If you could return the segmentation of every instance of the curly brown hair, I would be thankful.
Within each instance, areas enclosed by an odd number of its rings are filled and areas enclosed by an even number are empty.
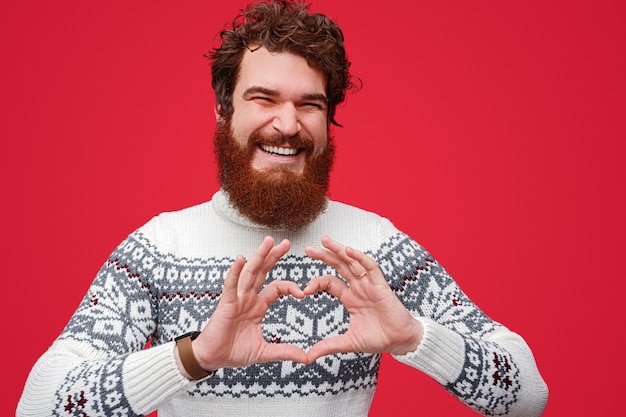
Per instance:
[[[337,24],[326,16],[318,13],[309,13],[309,6],[300,0],[274,0],[270,1],[252,3],[242,10],[230,24],[230,28],[222,30],[219,35],[221,44],[205,56],[212,61],[212,85],[223,116],[231,116],[233,111],[232,98],[243,54],[246,49],[253,51],[262,46],[272,52],[289,52],[303,57],[313,66],[323,71],[327,79],[328,117],[329,123],[340,126],[335,119],[336,106],[345,100],[347,89],[358,89],[349,71],[350,63],[345,52],[343,32]]]

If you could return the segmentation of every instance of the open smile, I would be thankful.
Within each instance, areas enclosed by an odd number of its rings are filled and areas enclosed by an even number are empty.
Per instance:
[[[260,145],[260,147],[264,152],[275,155],[284,156],[294,156],[298,154],[301,150],[301,148],[288,147],[274,146],[264,145]]]

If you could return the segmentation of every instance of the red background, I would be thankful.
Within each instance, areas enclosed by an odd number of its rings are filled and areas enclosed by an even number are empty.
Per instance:
[[[625,13],[622,1],[487,1],[395,2],[317,0],[312,7],[333,17],[343,26],[354,72],[365,84],[337,113],[345,128],[337,130],[338,158],[332,184],[331,197],[383,214],[429,249],[488,314],[526,337],[552,393],[545,416],[614,415],[623,390],[623,322],[625,225],[624,152],[626,104]],[[125,236],[159,212],[178,209],[207,200],[217,188],[211,143],[214,126],[209,66],[202,54],[210,49],[214,36],[244,3],[136,1],[78,2],[42,0],[4,3],[0,19],[2,73],[0,111],[3,238],[2,256],[3,300],[0,304],[5,340],[0,415],[12,415],[29,369],[62,329],[108,254]],[[475,415],[422,374],[385,357],[371,416]]]

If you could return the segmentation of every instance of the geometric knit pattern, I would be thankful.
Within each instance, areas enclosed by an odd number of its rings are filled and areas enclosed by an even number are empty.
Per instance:
[[[54,410],[54,416],[74,416],[78,417],[97,416],[134,416],[135,414],[130,411],[122,396],[123,388],[121,381],[121,374],[123,362],[123,357],[119,357],[109,361],[105,366],[88,362],[72,370],[68,375],[62,388],[57,394],[57,404]],[[73,388],[75,383],[79,388]]]
[[[304,416],[366,416],[376,387],[380,361],[380,354],[346,353],[325,356],[308,365],[283,361],[217,370],[215,375],[196,382],[187,381],[177,369],[172,354],[174,337],[204,327],[218,305],[225,276],[239,252],[249,257],[266,234],[292,241],[291,250],[268,272],[265,285],[276,280],[291,280],[303,288],[312,278],[328,274],[340,277],[332,267],[304,255],[304,246],[318,243],[327,232],[340,242],[365,251],[378,263],[392,290],[410,313],[424,324],[424,338],[417,350],[395,358],[428,374],[461,401],[484,415],[541,414],[547,392],[524,340],[485,315],[461,290],[454,280],[424,248],[380,216],[336,202],[329,202],[326,211],[300,233],[261,229],[229,206],[227,195],[219,191],[211,201],[173,213],[159,215],[125,239],[104,263],[65,329],[30,373],[17,415],[90,416],[139,416],[159,408],[164,416],[193,416],[203,412],[223,415]],[[306,350],[318,341],[342,334],[348,329],[349,315],[339,300],[324,291],[300,300],[284,295],[270,306],[261,325],[265,339],[272,343],[290,343]]]
[[[519,371],[509,356],[493,344],[482,344],[469,338],[466,342],[467,355],[462,374],[456,382],[449,384],[446,388],[469,406],[486,415],[504,415],[510,411],[512,400],[516,398],[520,388],[519,381]],[[484,359],[491,359],[485,362]]]
[[[167,342],[188,329],[199,329],[217,306],[224,277],[234,259],[182,259],[161,253],[139,232],[135,232],[119,246],[102,268],[78,310],[60,338],[80,339],[121,354],[141,349],[146,339],[151,336],[154,345]],[[344,353],[324,357],[312,364],[306,365],[285,361],[220,370],[215,377],[202,380],[186,393],[192,396],[247,398],[254,397],[324,395],[376,386],[380,355]],[[379,252],[368,254],[376,259],[385,276],[395,278],[388,280],[392,289],[414,315],[430,317],[458,332],[477,338],[494,330],[495,324],[471,303],[441,266],[419,245],[402,233],[398,233],[381,245]],[[445,387],[469,405],[487,415],[505,414],[516,399],[519,382],[512,359],[495,345],[488,346],[468,339],[465,369],[458,380]],[[339,301],[323,292],[301,300],[283,296],[270,307],[263,324],[266,341],[289,343],[306,348],[323,339],[340,334],[347,329],[348,314]],[[100,369],[79,369],[69,376],[59,392],[61,415],[90,415],[88,405],[109,415],[124,401],[119,395],[120,376],[108,369],[120,369],[120,358]],[[316,276],[338,273],[327,265],[307,257],[286,256],[270,271],[267,281],[290,279],[301,285]],[[121,415],[132,415],[132,410],[122,408]],[[75,379],[81,389],[70,389]],[[127,315],[131,320],[121,321]]]
[[[445,388],[469,406],[486,415],[505,415],[516,401],[520,385],[519,373],[509,355],[503,349],[492,343],[479,342],[479,338],[494,331],[500,325],[490,319],[470,301],[448,274],[435,259],[418,244],[405,235],[400,233],[392,237],[391,241],[382,245],[380,254],[374,254],[384,275],[393,278],[387,280],[392,289],[413,315],[428,317],[466,336],[466,356],[463,370],[457,381],[450,382]]]

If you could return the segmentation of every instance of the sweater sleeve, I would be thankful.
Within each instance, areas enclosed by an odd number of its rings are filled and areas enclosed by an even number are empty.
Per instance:
[[[111,416],[115,415],[136,416],[147,414],[157,408],[159,403],[188,388],[192,383],[182,376],[177,368],[173,354],[174,342],[165,343],[159,346],[143,349],[156,327],[157,306],[150,281],[144,274],[145,266],[135,260],[145,261],[151,257],[137,256],[138,252],[147,250],[136,243],[131,234],[113,253],[100,270],[78,308],[59,337],[37,362],[30,373],[17,409],[16,416]]]
[[[396,232],[375,256],[392,289],[412,314],[424,326],[424,336],[416,351],[393,356],[401,362],[425,372],[461,401],[483,415],[529,416],[540,416],[547,402],[548,390],[538,370],[531,351],[522,337],[491,319],[474,304],[462,291],[457,284],[437,261],[418,244],[404,234]]]

